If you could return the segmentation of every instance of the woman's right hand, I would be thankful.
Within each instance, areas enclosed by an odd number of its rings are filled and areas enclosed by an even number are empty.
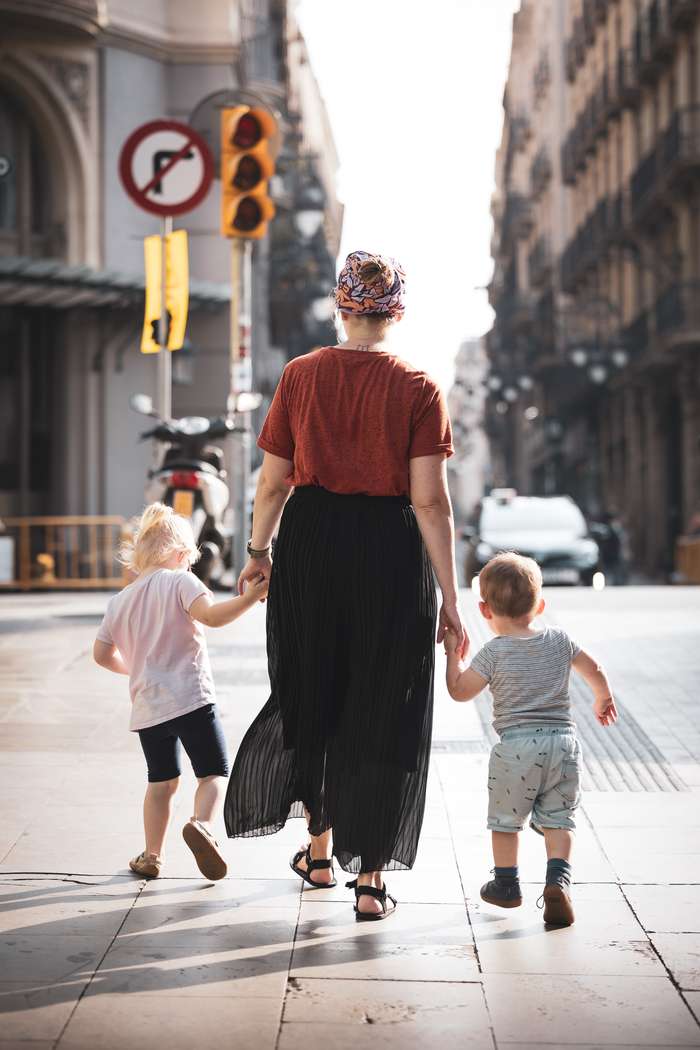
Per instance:
[[[437,640],[438,644],[443,642],[448,631],[452,632],[458,642],[456,649],[460,659],[464,658],[469,646],[469,640],[466,628],[456,602],[443,602],[440,611],[439,616]]]
[[[269,581],[272,568],[272,558],[268,555],[263,558],[249,558],[240,575],[238,581],[238,591],[239,595],[243,595],[247,585],[258,583],[261,576],[266,580]]]

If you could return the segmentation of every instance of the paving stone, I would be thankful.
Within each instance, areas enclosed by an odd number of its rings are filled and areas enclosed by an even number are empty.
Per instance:
[[[652,934],[650,939],[680,988],[689,991],[700,991],[700,934],[686,933],[677,934]]]
[[[3,1039],[9,1046],[18,1044],[26,1048],[33,1045],[27,1040],[36,1040],[39,1047],[43,1050],[42,1040],[54,1041],[60,1034],[85,986],[85,981],[66,986],[58,985],[47,987],[38,982],[34,985],[1,981],[0,986],[0,1031]]]
[[[103,994],[87,996],[82,999],[61,1041],[61,1050],[122,1050],[157,1043],[168,1050],[190,1050],[194,1047],[206,1048],[223,1046],[236,1047],[240,1050],[274,1050],[279,1024],[280,1004],[278,999],[226,997],[196,999],[188,996]]]
[[[296,977],[364,978],[418,981],[463,981],[479,979],[471,931],[464,906],[400,904],[395,914],[385,921],[372,923],[356,923],[349,903],[341,905],[334,902],[316,903],[304,900],[302,906],[290,974]]]
[[[104,879],[94,883],[33,879],[12,882],[6,877],[0,880],[0,932],[6,940],[9,935],[19,935],[23,937],[50,937],[67,935],[87,937],[99,937],[115,934],[140,891],[143,882],[133,879]]]
[[[131,911],[118,937],[119,941],[147,941],[149,947],[167,952],[172,945],[192,946],[205,944],[212,950],[225,950],[230,948],[257,947],[284,951],[292,944],[298,911],[298,905],[288,909],[253,906],[239,906],[223,899],[220,903],[182,904],[160,903],[160,895],[154,903],[145,903]]]
[[[478,983],[452,984],[381,981],[292,979],[285,1004],[279,1050],[302,1050],[311,1046],[327,1046],[339,1050],[375,1047],[418,1050],[434,1047],[449,1050],[472,1046],[481,1050],[493,1046],[482,990]]]
[[[571,928],[545,928],[542,919],[542,913],[530,904],[506,912],[483,903],[472,911],[472,922],[480,966],[484,973],[620,976],[666,976],[663,967],[628,906],[620,895],[617,900],[606,899],[606,895],[597,894],[597,898],[581,897],[574,891],[576,921]]]
[[[660,933],[700,933],[700,885],[624,885],[624,892],[645,930]]]
[[[486,998],[497,1045],[520,1040],[525,1031],[530,1042],[538,1046],[550,1044],[576,1045],[583,1035],[598,1048],[622,1043],[636,1047],[662,1046],[669,1047],[700,1045],[698,1027],[676,990],[665,977],[645,977],[539,976],[487,974],[483,977]]]

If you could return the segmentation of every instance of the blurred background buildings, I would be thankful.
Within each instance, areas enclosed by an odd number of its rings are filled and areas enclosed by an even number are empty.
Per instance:
[[[675,539],[698,512],[700,486],[700,5],[694,0],[524,0],[515,18],[510,70],[504,96],[504,127],[496,165],[497,185],[494,197],[493,278],[488,292],[497,317],[486,339],[490,364],[487,419],[496,481],[532,494],[571,493],[590,518],[612,510],[624,517],[636,563],[650,574],[667,573],[672,566]]]
[[[294,4],[285,0],[210,0],[200,5],[184,0],[0,0],[0,467],[0,514],[132,514],[141,508],[150,448],[134,444],[140,423],[127,407],[130,393],[155,393],[154,360],[137,352],[143,318],[143,237],[159,231],[159,220],[140,211],[125,195],[118,176],[118,157],[126,137],[140,124],[163,116],[193,123],[200,130],[219,126],[214,94],[244,86],[281,114],[282,139],[275,188],[278,212],[269,237],[255,246],[253,350],[256,388],[265,395],[264,411],[286,359],[334,338],[327,296],[334,282],[343,215],[334,190],[337,159],[328,119],[294,15]],[[229,381],[229,242],[219,235],[219,192],[212,191],[202,205],[174,225],[187,227],[190,238],[191,308],[186,348],[173,355],[173,414],[217,415],[225,410]]]

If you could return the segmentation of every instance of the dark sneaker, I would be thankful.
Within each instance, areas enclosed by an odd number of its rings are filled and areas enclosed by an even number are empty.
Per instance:
[[[559,883],[545,885],[543,892],[544,908],[543,918],[545,924],[550,925],[570,926],[574,923],[575,917],[571,898],[567,888]]]
[[[504,908],[512,908],[519,907],[522,903],[522,897],[520,885],[516,879],[511,882],[504,882],[494,879],[482,886],[480,893],[482,900],[488,903]]]

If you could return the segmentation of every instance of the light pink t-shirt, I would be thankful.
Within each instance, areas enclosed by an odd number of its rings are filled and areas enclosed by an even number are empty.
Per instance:
[[[153,726],[215,702],[215,692],[204,632],[201,625],[190,617],[189,610],[199,596],[210,593],[204,584],[189,571],[159,569],[135,581],[111,598],[97,636],[98,640],[116,646],[129,670],[129,680],[132,703],[130,730],[135,731]]]

